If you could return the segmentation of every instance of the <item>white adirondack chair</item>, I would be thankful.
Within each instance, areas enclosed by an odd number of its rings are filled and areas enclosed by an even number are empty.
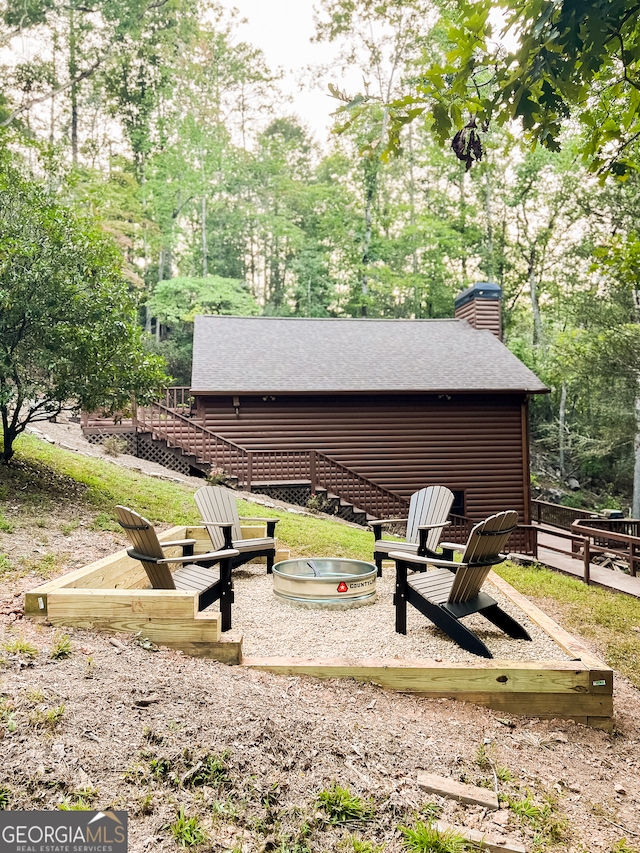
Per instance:
[[[267,557],[267,573],[271,574],[276,554],[275,527],[279,519],[273,518],[239,516],[235,496],[231,490],[219,487],[207,486],[198,490],[195,494],[195,501],[214,548],[232,548],[238,552],[238,556],[231,558],[232,569],[258,557]],[[242,539],[241,521],[265,522],[268,536],[248,539]]]
[[[411,496],[409,510],[407,519],[401,518],[385,519],[369,522],[375,536],[374,561],[378,570],[378,576],[382,576],[382,560],[388,558],[390,551],[401,551],[416,554],[435,554],[443,529],[449,524],[448,518],[454,497],[453,493],[446,486],[429,486],[416,492]],[[391,523],[406,522],[406,531],[405,540],[386,540],[382,538],[382,526]]]

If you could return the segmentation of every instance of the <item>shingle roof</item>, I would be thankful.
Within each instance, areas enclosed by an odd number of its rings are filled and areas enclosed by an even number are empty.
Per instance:
[[[266,393],[414,392],[521,391],[539,393],[547,390],[541,381],[491,333],[474,329],[464,320],[388,320],[207,316],[196,316],[195,321],[192,391],[217,394],[242,393]]]

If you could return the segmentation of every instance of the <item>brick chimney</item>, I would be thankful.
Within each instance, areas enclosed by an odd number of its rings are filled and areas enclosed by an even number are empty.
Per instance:
[[[502,334],[501,311],[501,300],[502,292],[500,286],[494,283],[486,282],[477,282],[458,295],[455,300],[455,318],[468,321],[474,328],[489,331],[501,340]]]

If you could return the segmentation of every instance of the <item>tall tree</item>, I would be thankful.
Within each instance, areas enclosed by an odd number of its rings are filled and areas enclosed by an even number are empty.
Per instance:
[[[360,295],[352,297],[360,301],[360,314],[366,315],[369,298],[369,284],[374,234],[373,220],[383,158],[390,141],[389,103],[403,94],[403,82],[411,63],[419,54],[426,41],[431,24],[436,20],[434,4],[425,0],[387,0],[381,3],[376,0],[357,0],[346,5],[339,0],[322,0],[316,22],[316,40],[337,43],[341,67],[361,68],[365,81],[365,94],[354,98],[334,85],[330,85],[331,94],[345,103],[346,120],[340,129],[352,132],[360,155],[360,162],[364,225],[362,233]]]
[[[157,394],[166,381],[161,360],[145,351],[126,282],[120,274],[116,251],[90,223],[81,221],[41,187],[25,180],[14,170],[4,167],[0,173],[0,229],[4,235],[0,252],[0,416],[2,424],[4,462],[9,462],[14,454],[14,442],[29,423],[53,417],[65,408],[113,411],[130,406],[132,394],[142,399]]]

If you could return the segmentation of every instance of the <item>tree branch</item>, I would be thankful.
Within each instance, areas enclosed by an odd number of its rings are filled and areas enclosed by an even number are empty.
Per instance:
[[[35,98],[17,108],[5,119],[0,123],[0,127],[6,127],[19,115],[29,110],[34,106],[55,97],[72,86],[92,75],[108,56],[110,52],[107,52],[97,60],[87,69],[61,86],[38,98]]]

